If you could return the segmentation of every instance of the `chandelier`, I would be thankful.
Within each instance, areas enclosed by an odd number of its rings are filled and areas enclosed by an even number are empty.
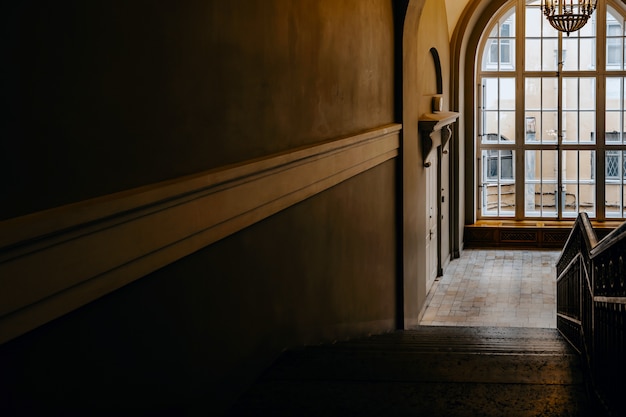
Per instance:
[[[597,4],[597,0],[544,0],[543,11],[551,25],[556,29],[567,34],[568,37],[571,32],[579,30],[584,26],[595,9]]]

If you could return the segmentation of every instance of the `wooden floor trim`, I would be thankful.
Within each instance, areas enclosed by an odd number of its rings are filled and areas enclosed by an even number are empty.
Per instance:
[[[556,221],[528,220],[521,221],[509,220],[480,220],[475,223],[465,226],[464,241],[464,247],[469,248],[547,248],[561,249],[565,244],[575,220]],[[596,221],[592,223],[597,236],[601,239],[621,224],[621,221],[610,221],[600,222]]]

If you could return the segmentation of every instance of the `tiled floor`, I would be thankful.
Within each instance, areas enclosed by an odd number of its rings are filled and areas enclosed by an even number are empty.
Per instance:
[[[554,250],[499,250],[465,249],[460,259],[453,260],[444,271],[444,275],[436,280],[431,288],[426,301],[427,306],[420,325],[491,326],[556,328],[555,271],[555,264],[561,252]]]

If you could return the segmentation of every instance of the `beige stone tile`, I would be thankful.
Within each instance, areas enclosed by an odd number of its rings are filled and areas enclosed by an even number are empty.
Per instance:
[[[462,325],[483,326],[487,325],[541,327],[556,327],[555,286],[555,265],[559,255],[559,251],[541,251],[511,250],[503,251],[470,249],[464,251],[462,258],[451,261],[443,275],[433,285],[427,297],[427,306],[421,324],[428,325]]]

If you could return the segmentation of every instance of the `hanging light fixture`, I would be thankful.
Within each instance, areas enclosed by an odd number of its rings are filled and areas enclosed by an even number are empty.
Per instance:
[[[571,32],[579,30],[584,26],[595,9],[597,4],[597,0],[544,0],[543,11],[551,25],[556,29],[567,34],[568,37]]]

